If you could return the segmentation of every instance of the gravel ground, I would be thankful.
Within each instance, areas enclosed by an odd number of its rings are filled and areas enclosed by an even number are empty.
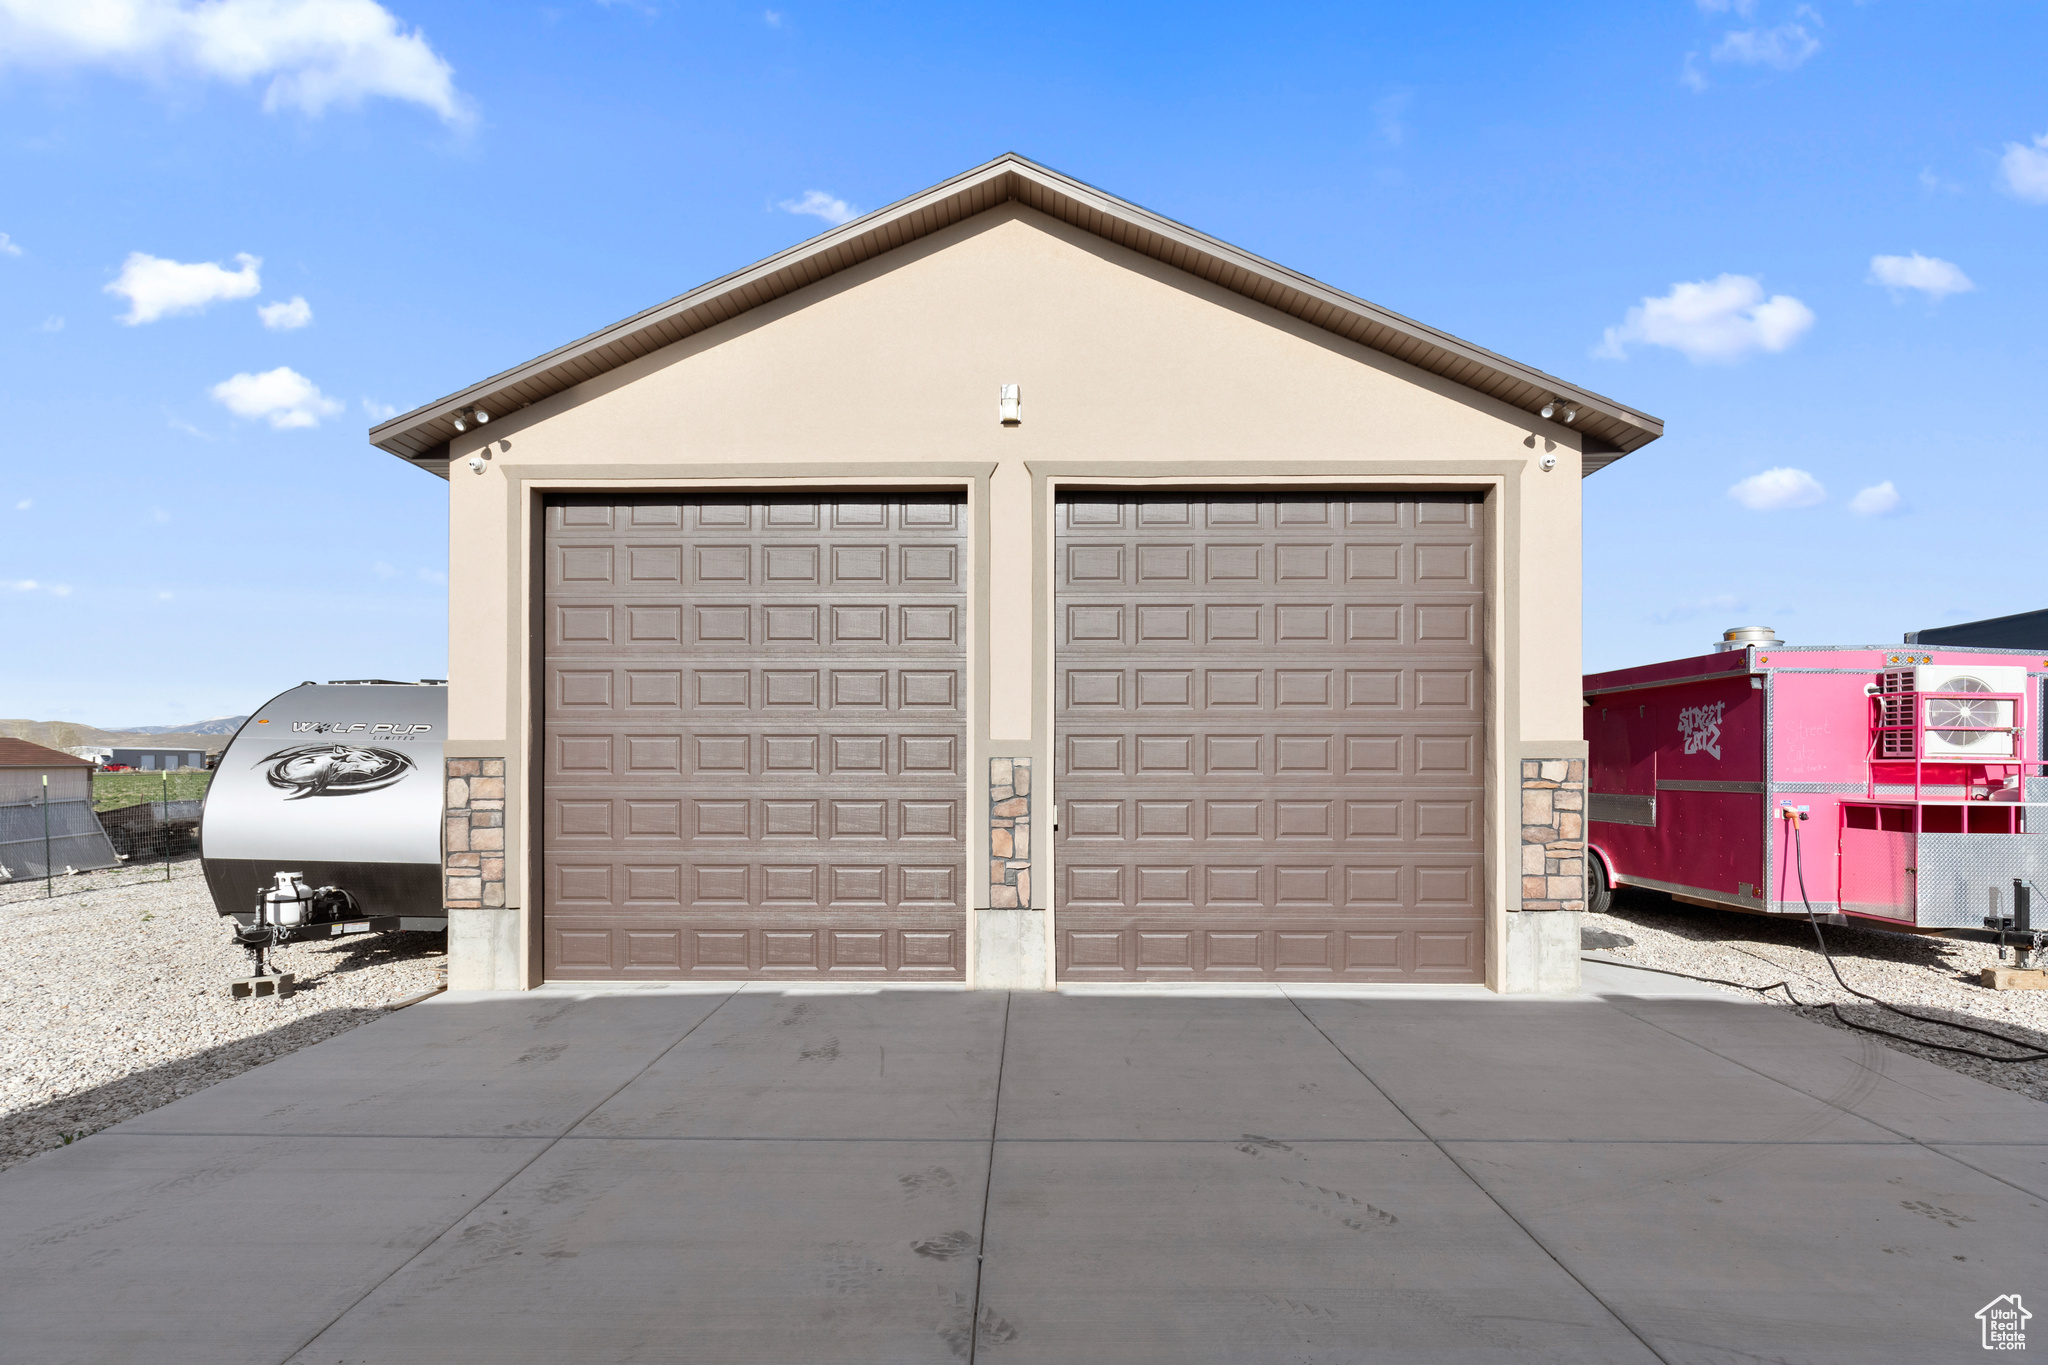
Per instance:
[[[173,880],[136,881],[132,870],[58,881],[59,892],[93,888],[44,900],[41,886],[0,888],[0,1085],[0,1169],[387,1014],[388,1006],[445,984],[445,936],[424,934],[369,935],[286,946],[274,955],[275,970],[295,972],[300,988],[291,998],[229,999],[227,981],[248,974],[248,958],[216,913],[195,859],[173,865]]]
[[[1630,888],[1616,894],[1609,914],[1586,913],[1582,922],[1592,947],[1601,931],[1634,939],[1633,945],[1600,948],[1616,959],[1668,970],[1763,986],[1786,980],[1804,1006],[1793,1003],[1782,988],[1763,994],[1721,986],[1730,994],[1765,1000],[1832,1027],[1847,1028],[1827,1005],[1838,1002],[1848,1019],[1911,1036],[2007,1056],[2048,1049],[2048,992],[1989,990],[1980,984],[1981,968],[1998,964],[1997,948],[1990,943],[1851,927],[1823,926],[1823,933],[1844,979],[1859,990],[1924,1015],[1987,1027],[2017,1041],[2014,1048],[1955,1029],[1919,1022],[1857,999],[1836,983],[1805,919],[1779,919],[1689,906],[1655,893]],[[2005,1064],[1886,1038],[1875,1041],[2048,1103],[2048,1061]]]

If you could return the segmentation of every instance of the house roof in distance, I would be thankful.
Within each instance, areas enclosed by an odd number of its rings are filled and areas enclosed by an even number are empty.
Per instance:
[[[1583,436],[1588,474],[1662,436],[1662,420],[1341,291],[1009,152],[975,169],[838,227],[562,347],[371,428],[371,443],[444,476],[456,412],[475,406],[494,416],[515,411],[805,286],[976,214],[1009,202],[1020,203],[1526,411],[1534,418],[1553,399],[1578,410],[1572,429]]]
[[[0,767],[15,768],[43,768],[65,766],[93,766],[89,760],[25,740],[10,738],[0,738]]]
[[[1904,643],[1960,647],[1969,646],[2048,650],[2048,608],[2006,616],[1925,629],[1904,635]]]

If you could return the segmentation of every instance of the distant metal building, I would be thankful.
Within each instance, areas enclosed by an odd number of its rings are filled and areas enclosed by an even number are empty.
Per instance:
[[[206,754],[204,750],[183,748],[116,747],[108,750],[109,757],[103,761],[145,771],[172,770],[183,768],[202,769],[205,765]]]
[[[0,883],[46,877],[50,871],[81,871],[116,866],[119,861],[91,805],[91,761],[19,739],[0,738]]]
[[[1964,648],[1994,648],[2048,650],[2048,609],[2034,611],[1906,633],[1903,643]]]

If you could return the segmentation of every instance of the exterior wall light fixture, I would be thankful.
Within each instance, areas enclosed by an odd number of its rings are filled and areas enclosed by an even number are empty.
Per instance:
[[[1021,402],[1018,384],[1002,384],[999,393],[999,421],[1006,426],[1013,426],[1021,423]]]

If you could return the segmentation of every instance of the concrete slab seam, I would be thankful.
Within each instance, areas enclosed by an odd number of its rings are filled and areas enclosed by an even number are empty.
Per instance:
[[[981,1291],[986,1249],[986,1238],[993,1183],[993,1171],[999,1128],[1002,1081],[1007,1052],[1007,1033],[1014,993],[1005,991],[1005,1011],[999,1047],[997,1083],[993,1100],[988,1159],[985,1173],[984,1202],[977,1238],[975,1286],[970,1313],[968,1351],[968,1365],[974,1365],[980,1334]]]
[[[1426,1140],[1452,1165],[1593,1301],[1642,1344],[1651,1355],[1666,1365],[1676,1365],[1649,1340],[1647,1336],[1597,1292],[1519,1218],[1440,1140],[1427,1130],[1316,1022],[1290,993],[1288,998],[1306,1023],[1313,1029]]]
[[[564,1134],[549,1138],[497,1133],[295,1133],[167,1131],[140,1130],[96,1135],[110,1138],[298,1140],[604,1143],[734,1143],[919,1144],[962,1140],[943,1136],[793,1136],[782,1134],[737,1134],[709,1136],[662,1134]],[[1801,1138],[1738,1139],[1529,1137],[1523,1138],[1442,1136],[1433,1140],[1463,1144],[1528,1145],[1771,1147],[1883,1147],[1928,1145],[1906,1137],[1879,1139]],[[1241,1145],[1242,1134],[1222,1137],[1027,1137],[995,1138],[997,1145]],[[1412,1145],[1417,1138],[1303,1136],[1281,1132],[1264,1136],[1293,1145]],[[2036,1148],[2045,1144],[2031,1141],[1942,1140],[1942,1147]]]
[[[281,1358],[281,1365],[304,1353],[338,1323],[445,1237],[449,1232],[490,1200],[561,1141],[681,1044],[740,992],[735,989],[638,1070],[593,1105],[486,1192],[390,1271],[377,1279],[298,1346]]]
[[[1899,1137],[1901,1139],[2027,1196],[2034,1197],[2034,1191],[1962,1159],[1932,1142],[1901,1130],[1769,1073],[1654,1021],[1610,1005],[1629,1018],[1681,1040],[1776,1084]],[[1859,1059],[1851,1058],[1851,1062],[1874,1077],[1882,1077],[1884,1073],[1870,1067]],[[1959,1143],[1947,1143],[1943,1146],[1970,1145]]]

